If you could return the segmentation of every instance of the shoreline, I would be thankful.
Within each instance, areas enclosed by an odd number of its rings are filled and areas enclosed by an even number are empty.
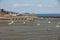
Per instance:
[[[45,18],[60,18],[60,16],[37,16],[38,18],[42,18],[40,17]]]

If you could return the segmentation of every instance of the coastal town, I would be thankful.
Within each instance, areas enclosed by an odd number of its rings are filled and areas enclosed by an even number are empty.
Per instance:
[[[35,14],[33,12],[32,14],[28,13],[21,14],[19,13],[8,11],[3,10],[5,9],[0,9],[0,20],[4,20],[17,21],[33,21],[39,17],[35,16]]]

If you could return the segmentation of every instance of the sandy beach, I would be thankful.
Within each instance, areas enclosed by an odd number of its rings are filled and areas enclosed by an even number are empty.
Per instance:
[[[40,18],[34,22],[28,22],[30,23],[26,22],[26,24],[23,24],[23,22],[16,22],[10,25],[8,24],[9,22],[4,21],[6,22],[0,22],[0,40],[60,40],[60,18],[42,18],[44,19]],[[40,25],[39,26],[39,24],[40,24]]]

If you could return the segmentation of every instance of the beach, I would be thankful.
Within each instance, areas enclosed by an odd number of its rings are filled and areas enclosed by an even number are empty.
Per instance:
[[[1,21],[0,24],[0,40],[60,40],[60,18],[40,18],[37,20],[34,21],[36,22],[26,22],[24,25],[23,22],[14,22],[13,24],[9,25],[9,21],[3,21],[5,22]]]

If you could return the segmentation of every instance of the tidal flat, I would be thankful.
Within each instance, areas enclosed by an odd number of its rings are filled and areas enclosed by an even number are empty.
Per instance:
[[[42,18],[44,19],[39,18],[38,20],[35,20],[35,22],[26,22],[24,25],[23,22],[14,22],[14,23],[10,25],[8,23],[10,22],[4,21],[0,21],[0,40],[60,40],[60,18]]]

